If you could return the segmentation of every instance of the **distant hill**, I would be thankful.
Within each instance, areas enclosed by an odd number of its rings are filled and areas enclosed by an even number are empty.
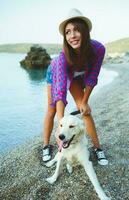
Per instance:
[[[45,48],[47,50],[48,54],[56,54],[60,52],[62,48],[62,45],[60,44],[43,44],[27,43],[18,43],[16,44],[4,44],[0,45],[0,52],[17,53],[27,53],[30,49],[31,46],[38,45]],[[129,52],[129,38],[122,38],[124,39],[117,40],[110,43],[107,43],[106,46],[106,52],[109,53],[122,53]]]
[[[30,49],[31,46],[36,46],[38,45],[46,49],[49,55],[50,54],[56,54],[61,51],[62,47],[62,45],[58,44],[43,44],[27,43],[18,43],[14,44],[4,44],[0,45],[0,52],[16,53],[27,53]]]
[[[123,39],[117,40],[110,43],[107,43],[106,46],[107,53],[122,53],[129,52],[129,38],[125,38]]]

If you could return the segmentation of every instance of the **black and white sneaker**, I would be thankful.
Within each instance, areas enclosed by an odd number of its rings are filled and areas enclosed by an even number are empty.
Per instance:
[[[47,145],[43,147],[43,151],[42,154],[43,152],[42,158],[44,162],[46,162],[52,159],[50,158],[52,157],[51,154],[51,149],[50,145]]]
[[[108,161],[102,149],[98,148],[96,149],[95,150],[95,154],[97,158],[99,164],[102,165],[108,165]]]

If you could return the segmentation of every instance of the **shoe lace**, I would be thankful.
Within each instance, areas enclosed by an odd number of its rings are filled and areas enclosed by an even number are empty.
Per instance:
[[[105,155],[103,151],[98,151],[96,152],[99,159],[103,159],[101,158],[106,159]]]
[[[44,149],[43,148],[43,153],[44,157],[45,155],[49,155],[50,153],[50,149],[48,148]]]

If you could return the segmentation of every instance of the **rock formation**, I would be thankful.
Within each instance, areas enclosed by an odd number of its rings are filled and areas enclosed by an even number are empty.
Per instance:
[[[34,46],[30,47],[30,51],[28,52],[26,58],[21,61],[20,62],[21,66],[27,69],[46,69],[48,66],[51,60],[50,55],[45,51],[47,50],[43,48],[37,45],[38,46]]]

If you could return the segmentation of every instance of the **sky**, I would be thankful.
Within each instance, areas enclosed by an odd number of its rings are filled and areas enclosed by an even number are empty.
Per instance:
[[[58,30],[59,25],[67,16],[69,11],[73,8],[77,8],[82,12],[84,16],[88,17],[92,22],[93,27],[91,33],[91,38],[99,41],[103,43],[107,43],[122,38],[129,37],[129,0],[0,0],[0,44],[15,43],[62,43],[62,39],[63,39]]]

